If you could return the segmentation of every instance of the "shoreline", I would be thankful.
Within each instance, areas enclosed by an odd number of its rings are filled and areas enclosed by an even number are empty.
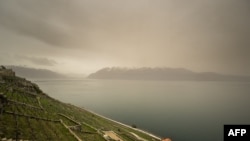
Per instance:
[[[142,129],[134,128],[128,125],[115,120],[109,118],[99,114],[88,109],[87,109],[80,107],[78,108],[80,108],[87,111],[100,117],[105,119],[116,123],[126,127],[140,132],[144,134],[147,134],[149,136],[159,140],[159,141],[163,138],[161,138],[153,134],[143,130]]]
[[[131,127],[131,126],[120,122],[104,116],[97,113],[89,109],[87,109],[83,107],[77,106],[73,104],[69,103],[66,103],[57,99],[52,97],[49,95],[45,93],[45,95],[46,95],[52,99],[63,103],[67,105],[73,106],[86,111],[90,113],[98,116],[105,119],[121,125],[126,127],[137,131],[147,135],[160,141],[161,141],[162,138],[153,134],[148,132],[141,129]]]

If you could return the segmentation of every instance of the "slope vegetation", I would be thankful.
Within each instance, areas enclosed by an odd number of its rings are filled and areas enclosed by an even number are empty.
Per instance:
[[[14,73],[7,69],[1,67],[0,72],[0,140],[33,140],[42,141],[46,140],[75,141],[90,141],[121,140],[125,141],[154,140],[160,140],[149,135],[123,125],[90,112],[84,109],[68,104],[59,101],[50,97],[42,92],[37,85],[22,78],[16,77]],[[4,73],[8,70],[11,73]]]

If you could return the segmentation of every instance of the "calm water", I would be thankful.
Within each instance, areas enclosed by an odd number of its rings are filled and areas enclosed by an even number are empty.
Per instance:
[[[250,82],[202,82],[186,81],[182,82],[178,81],[174,82],[164,81],[145,81],[123,80],[48,80],[44,80],[42,81],[35,81],[43,90],[51,96],[65,102],[74,104],[78,106],[86,108],[110,118],[128,124],[128,125],[135,124],[142,129],[150,132],[161,137],[170,137],[176,141],[223,141],[223,124],[250,124],[250,114],[249,110],[250,104]]]

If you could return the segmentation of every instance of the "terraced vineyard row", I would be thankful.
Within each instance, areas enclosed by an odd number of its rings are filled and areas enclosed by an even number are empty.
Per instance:
[[[117,123],[73,105],[64,103],[50,97],[42,92],[37,85],[26,80],[15,76],[0,76],[0,140],[30,140],[43,141],[47,140],[60,141],[71,141],[75,140],[82,141],[104,141],[106,140],[111,141],[115,140],[126,141],[138,141],[142,139],[146,141],[156,141],[158,139],[123,125]]]
[[[31,88],[27,88],[21,89],[14,84],[9,81],[9,83],[2,83],[0,86],[1,107],[0,124],[0,134],[1,138],[11,139],[20,140],[18,139],[29,140],[76,140],[76,138],[70,133],[69,129],[65,128],[61,122],[64,122],[66,126],[73,127],[77,124],[70,120],[60,115],[59,112],[67,113],[62,107],[58,105],[54,105],[58,101],[49,100],[47,95],[26,91]],[[83,125],[77,125],[79,128],[74,131],[83,138],[87,138],[91,137],[102,139],[102,137],[91,129],[89,132],[94,134],[90,136],[83,135],[82,129],[86,130],[88,128],[80,127]]]

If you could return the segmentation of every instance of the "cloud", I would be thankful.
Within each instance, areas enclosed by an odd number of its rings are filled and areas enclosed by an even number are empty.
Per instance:
[[[68,31],[68,26],[56,19],[53,19],[53,12],[52,7],[48,8],[45,5],[50,6],[49,3],[43,2],[39,2],[35,0],[36,2],[27,0],[21,1],[9,0],[7,1],[0,1],[0,24],[6,28],[15,32],[21,35],[22,35],[33,38],[48,44],[55,46],[60,46],[64,45],[67,41],[68,36],[69,38]],[[36,10],[40,8],[38,7],[42,7],[43,9],[38,10]]]
[[[28,61],[36,65],[45,66],[53,66],[59,64],[54,60],[46,58],[34,57],[27,56],[17,55],[16,58],[26,61]]]
[[[250,67],[249,63],[250,57],[249,41],[250,33],[250,4],[248,0],[242,0],[238,1],[232,0],[192,0],[188,1],[184,0],[178,0],[174,1],[166,0],[127,0],[123,1],[117,0],[51,0],[2,0],[0,3],[0,47],[2,52],[8,52],[12,54],[21,54],[24,56],[38,56],[36,57],[27,57],[26,61],[32,60],[34,64],[43,64],[56,65],[58,70],[64,70],[76,67],[78,71],[84,71],[86,68],[95,70],[101,67],[114,66],[144,66],[153,67],[157,66],[162,67],[184,67],[196,71],[214,71],[230,73],[242,73],[249,74]],[[61,68],[61,64],[51,63],[48,58],[53,58],[67,63]],[[21,64],[25,61],[17,61],[12,59],[12,61]],[[83,63],[86,67],[79,68]]]

